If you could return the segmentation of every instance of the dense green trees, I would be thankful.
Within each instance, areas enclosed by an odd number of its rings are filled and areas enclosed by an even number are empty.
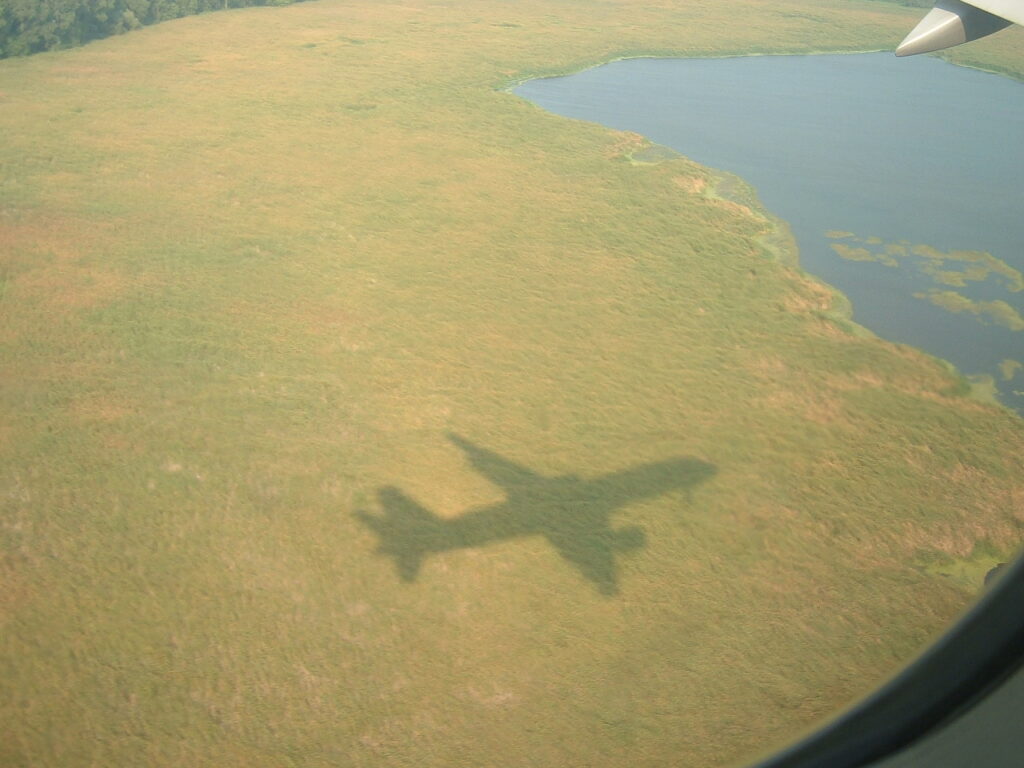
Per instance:
[[[73,46],[161,21],[213,10],[256,5],[285,5],[298,0],[0,0],[0,58],[35,53],[40,51]]]

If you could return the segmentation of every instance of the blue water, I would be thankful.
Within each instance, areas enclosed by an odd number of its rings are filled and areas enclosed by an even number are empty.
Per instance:
[[[750,57],[705,60],[641,59],[618,61],[571,76],[534,80],[518,86],[514,92],[555,113],[640,133],[705,165],[735,173],[754,185],[767,209],[790,223],[800,250],[801,267],[843,291],[852,300],[855,320],[886,339],[913,345],[952,362],[966,374],[987,374],[996,379],[1002,401],[1024,415],[1024,369],[1007,379],[999,362],[1009,359],[1024,362],[1024,330],[1010,330],[988,313],[951,312],[922,297],[936,291],[953,291],[977,302],[1002,301],[1024,316],[1024,291],[1015,290],[1012,281],[995,274],[957,286],[940,283],[933,276],[939,262],[900,252],[898,246],[926,245],[936,250],[984,251],[1024,272],[1024,83],[923,57],[900,59],[888,54]],[[844,259],[831,247],[837,244],[879,255],[891,247],[888,263]],[[946,261],[941,270],[963,270],[967,264]],[[837,240],[836,232],[854,234]]]

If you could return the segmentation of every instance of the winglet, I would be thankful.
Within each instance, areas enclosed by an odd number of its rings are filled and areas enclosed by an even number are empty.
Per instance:
[[[901,57],[936,51],[971,41],[1003,29],[1012,22],[960,0],[939,0],[932,9],[900,44],[894,54]]]

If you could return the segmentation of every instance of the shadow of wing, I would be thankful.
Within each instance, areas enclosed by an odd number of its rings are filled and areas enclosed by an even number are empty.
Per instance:
[[[587,495],[592,498],[599,499],[608,507],[613,509],[641,499],[657,496],[673,490],[690,489],[714,476],[717,471],[713,465],[697,459],[687,458],[678,458],[650,463],[608,474],[587,482]]]
[[[474,444],[462,437],[454,433],[448,433],[448,439],[463,451],[472,467],[479,473],[495,484],[505,489],[510,490],[535,483],[541,478],[538,474],[495,453]]]

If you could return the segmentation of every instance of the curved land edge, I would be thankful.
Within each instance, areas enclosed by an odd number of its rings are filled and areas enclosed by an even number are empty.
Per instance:
[[[196,16],[72,50],[0,62],[0,275],[0,503],[2,661],[3,763],[41,765],[411,765],[588,768],[734,764],[833,713],[910,657],[976,595],[987,567],[1007,559],[1021,541],[1024,452],[1020,424],[997,409],[942,394],[952,377],[917,353],[844,332],[822,314],[834,301],[793,267],[765,257],[765,223],[738,203],[705,195],[710,173],[680,158],[645,166],[632,137],[555,117],[493,89],[528,72],[644,48],[707,56],[744,49],[874,48],[894,44],[913,14],[856,0],[685,2],[323,0],[278,10]],[[541,499],[535,507],[571,521],[585,547],[554,546],[541,534],[470,546],[473,538],[441,535],[505,505],[504,483]],[[634,477],[673,458],[708,470],[702,482],[624,504],[602,530],[599,506],[560,494],[583,481]],[[418,542],[393,535],[388,557],[366,521],[390,513],[424,535],[432,552],[414,577],[394,567]],[[585,570],[617,574],[618,596],[595,589]]]
[[[754,215],[764,218],[768,230],[754,239],[774,258],[788,266],[800,267],[800,250],[787,221],[771,213],[761,202],[755,187],[741,177],[718,169],[708,168],[713,180],[706,189],[706,194],[748,207]],[[1018,418],[1023,416],[1000,400],[992,377],[987,374],[966,374],[950,361],[921,348],[912,346],[921,355],[932,359],[948,370],[959,382],[950,392],[968,397],[982,403],[995,406]],[[800,272],[817,283],[831,295],[831,304],[820,312],[821,316],[829,319],[853,335],[865,338],[877,338],[898,346],[910,346],[880,337],[870,329],[854,320],[854,308],[850,299],[839,289],[819,277],[801,268]]]
[[[850,55],[883,52],[891,48],[874,47],[859,49],[792,49],[767,50],[756,48],[712,54],[681,53],[677,49],[621,51],[600,59],[589,59],[559,68],[522,74],[496,85],[495,89],[510,93],[518,86],[532,80],[570,76],[617,61],[648,58],[707,59],[767,56]],[[744,179],[719,169],[703,166],[713,179],[701,193],[746,206],[768,224],[768,231],[754,239],[782,263],[799,269],[799,247],[790,231],[788,223],[773,214],[764,207],[752,185]],[[1016,30],[1011,34],[986,40],[984,44],[950,49],[935,55],[952,64],[1024,82],[1024,65],[1020,53],[1024,35]],[[1001,400],[992,375],[963,372],[951,361],[917,347],[912,347],[919,353],[945,368],[957,380],[949,393],[999,408],[1016,419],[1024,417]],[[817,283],[832,296],[830,306],[819,313],[849,332],[865,338],[881,338],[868,328],[854,321],[852,303],[844,293],[819,277],[801,269],[801,273]],[[649,142],[668,156],[674,155],[692,162],[684,153]],[[884,338],[885,343],[907,346]]]
[[[680,151],[651,141],[644,137],[647,144],[630,152],[627,156],[637,164],[654,164],[676,157],[704,168],[709,180],[698,192],[710,198],[722,200],[743,206],[756,218],[764,221],[767,231],[753,238],[769,256],[788,266],[800,269],[801,274],[814,281],[830,295],[830,305],[818,313],[850,333],[863,338],[879,338],[888,343],[900,346],[910,346],[880,337],[868,328],[855,321],[853,304],[842,291],[815,275],[800,268],[799,248],[786,221],[770,212],[762,203],[754,186],[738,175],[697,163]],[[509,94],[518,86],[532,80],[570,76],[617,61],[647,58],[732,58],[756,56],[833,55],[852,55],[881,52],[880,49],[860,50],[748,53],[739,52],[709,57],[676,56],[650,52],[622,54],[598,62],[533,76],[517,78],[502,85],[499,89]],[[947,370],[959,382],[950,390],[950,394],[962,395],[979,402],[998,407],[1017,418],[1022,416],[1001,401],[992,377],[987,374],[968,374],[960,371],[954,363],[918,347],[911,347],[922,355],[932,359]],[[971,65],[946,57],[950,63],[991,73],[1024,79],[1011,68],[997,69]]]
[[[853,303],[842,291],[816,275],[801,269],[801,273],[814,281],[831,294],[831,304],[820,313],[851,334],[865,338],[877,338],[898,346],[910,346],[923,356],[932,359],[945,368],[957,379],[957,385],[951,390],[951,394],[963,395],[979,402],[998,407],[1018,419],[1024,416],[1001,401],[992,376],[987,374],[971,374],[963,372],[952,362],[923,349],[888,340],[855,321]],[[761,202],[755,187],[741,177],[718,169],[708,168],[714,179],[706,193],[745,206],[767,222],[767,231],[756,238],[768,254],[785,264],[799,268],[800,262],[799,246],[793,236],[788,222],[767,210]],[[986,70],[994,74],[1004,73]]]
[[[707,193],[748,207],[768,223],[768,231],[756,238],[766,251],[782,263],[796,267],[800,264],[799,246],[792,234],[788,222],[767,210],[761,202],[755,187],[741,177],[716,169],[709,169],[715,180],[708,188]],[[921,355],[932,359],[948,370],[958,383],[951,391],[982,403],[998,407],[1018,419],[1024,416],[1001,401],[992,376],[987,374],[969,374],[962,371],[952,362],[919,347],[911,347]],[[865,338],[877,338],[898,346],[910,346],[881,337],[865,326],[855,322],[853,302],[842,291],[816,275],[801,269],[801,273],[814,281],[831,294],[831,304],[820,313],[851,334]],[[991,70],[986,70],[994,74],[1004,74]]]

